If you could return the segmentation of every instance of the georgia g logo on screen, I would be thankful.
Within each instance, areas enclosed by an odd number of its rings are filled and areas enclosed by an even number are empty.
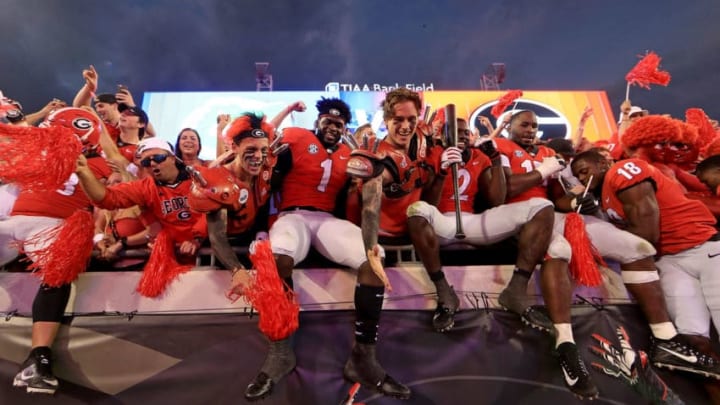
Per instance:
[[[497,104],[497,100],[490,101],[476,108],[472,113],[469,119],[474,128],[479,129],[481,134],[487,134],[487,129],[481,124],[480,119],[481,116],[487,117],[495,127],[502,122],[507,115],[511,115],[521,110],[530,110],[536,113],[538,124],[538,128],[537,137],[545,141],[555,138],[567,138],[570,133],[570,124],[566,116],[554,108],[546,104],[532,100],[524,99],[520,98],[512,106],[496,119],[491,113],[492,107]],[[508,136],[507,131],[503,130],[502,135]]]

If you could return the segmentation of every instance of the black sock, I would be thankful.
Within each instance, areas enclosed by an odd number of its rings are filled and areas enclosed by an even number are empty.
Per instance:
[[[519,288],[523,289],[527,287],[529,280],[532,275],[532,272],[516,268],[513,272],[511,279],[507,287],[515,288]]]
[[[516,267],[513,272],[513,278],[517,273],[517,275],[526,279],[529,280],[532,275],[532,273],[533,272],[521,269],[520,269]]]
[[[437,282],[445,278],[444,272],[441,270],[438,271],[429,273],[429,277],[433,282]]]
[[[354,300],[356,309],[355,334],[357,343],[372,344],[376,343],[378,326],[384,298],[384,287],[377,287],[358,284],[355,290]]]
[[[58,287],[52,287],[42,284],[39,288],[32,305],[32,310],[33,322],[43,321],[44,322],[61,322],[71,293],[71,284],[65,284]]]
[[[49,347],[45,346],[40,346],[32,349],[29,356],[37,358],[42,357],[51,358],[52,354],[51,350]]]

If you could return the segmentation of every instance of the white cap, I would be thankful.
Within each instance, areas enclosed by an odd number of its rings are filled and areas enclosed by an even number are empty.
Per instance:
[[[632,115],[640,113],[643,117],[649,115],[649,111],[645,110],[638,106],[631,106],[631,108],[628,114],[628,117],[632,116]],[[621,119],[617,122],[620,123],[622,120],[622,113],[621,115]]]
[[[138,156],[148,149],[161,149],[171,153],[172,154],[174,153],[173,148],[170,143],[160,138],[156,137],[151,137],[142,140],[138,145],[136,153]]]

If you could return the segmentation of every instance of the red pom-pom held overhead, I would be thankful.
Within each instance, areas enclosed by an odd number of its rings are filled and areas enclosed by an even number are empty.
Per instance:
[[[523,92],[520,90],[510,90],[500,98],[496,104],[491,108],[491,113],[495,118],[499,118],[506,109],[517,99],[523,95]]]
[[[671,79],[671,75],[666,71],[659,70],[659,65],[662,58],[653,52],[648,52],[625,76],[628,85],[637,85],[644,88],[649,89],[651,84],[655,84],[664,86],[668,85]]]

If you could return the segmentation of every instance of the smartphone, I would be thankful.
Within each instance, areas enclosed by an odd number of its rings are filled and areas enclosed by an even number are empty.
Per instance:
[[[128,88],[127,86],[122,84],[118,84],[118,92],[128,92]]]

